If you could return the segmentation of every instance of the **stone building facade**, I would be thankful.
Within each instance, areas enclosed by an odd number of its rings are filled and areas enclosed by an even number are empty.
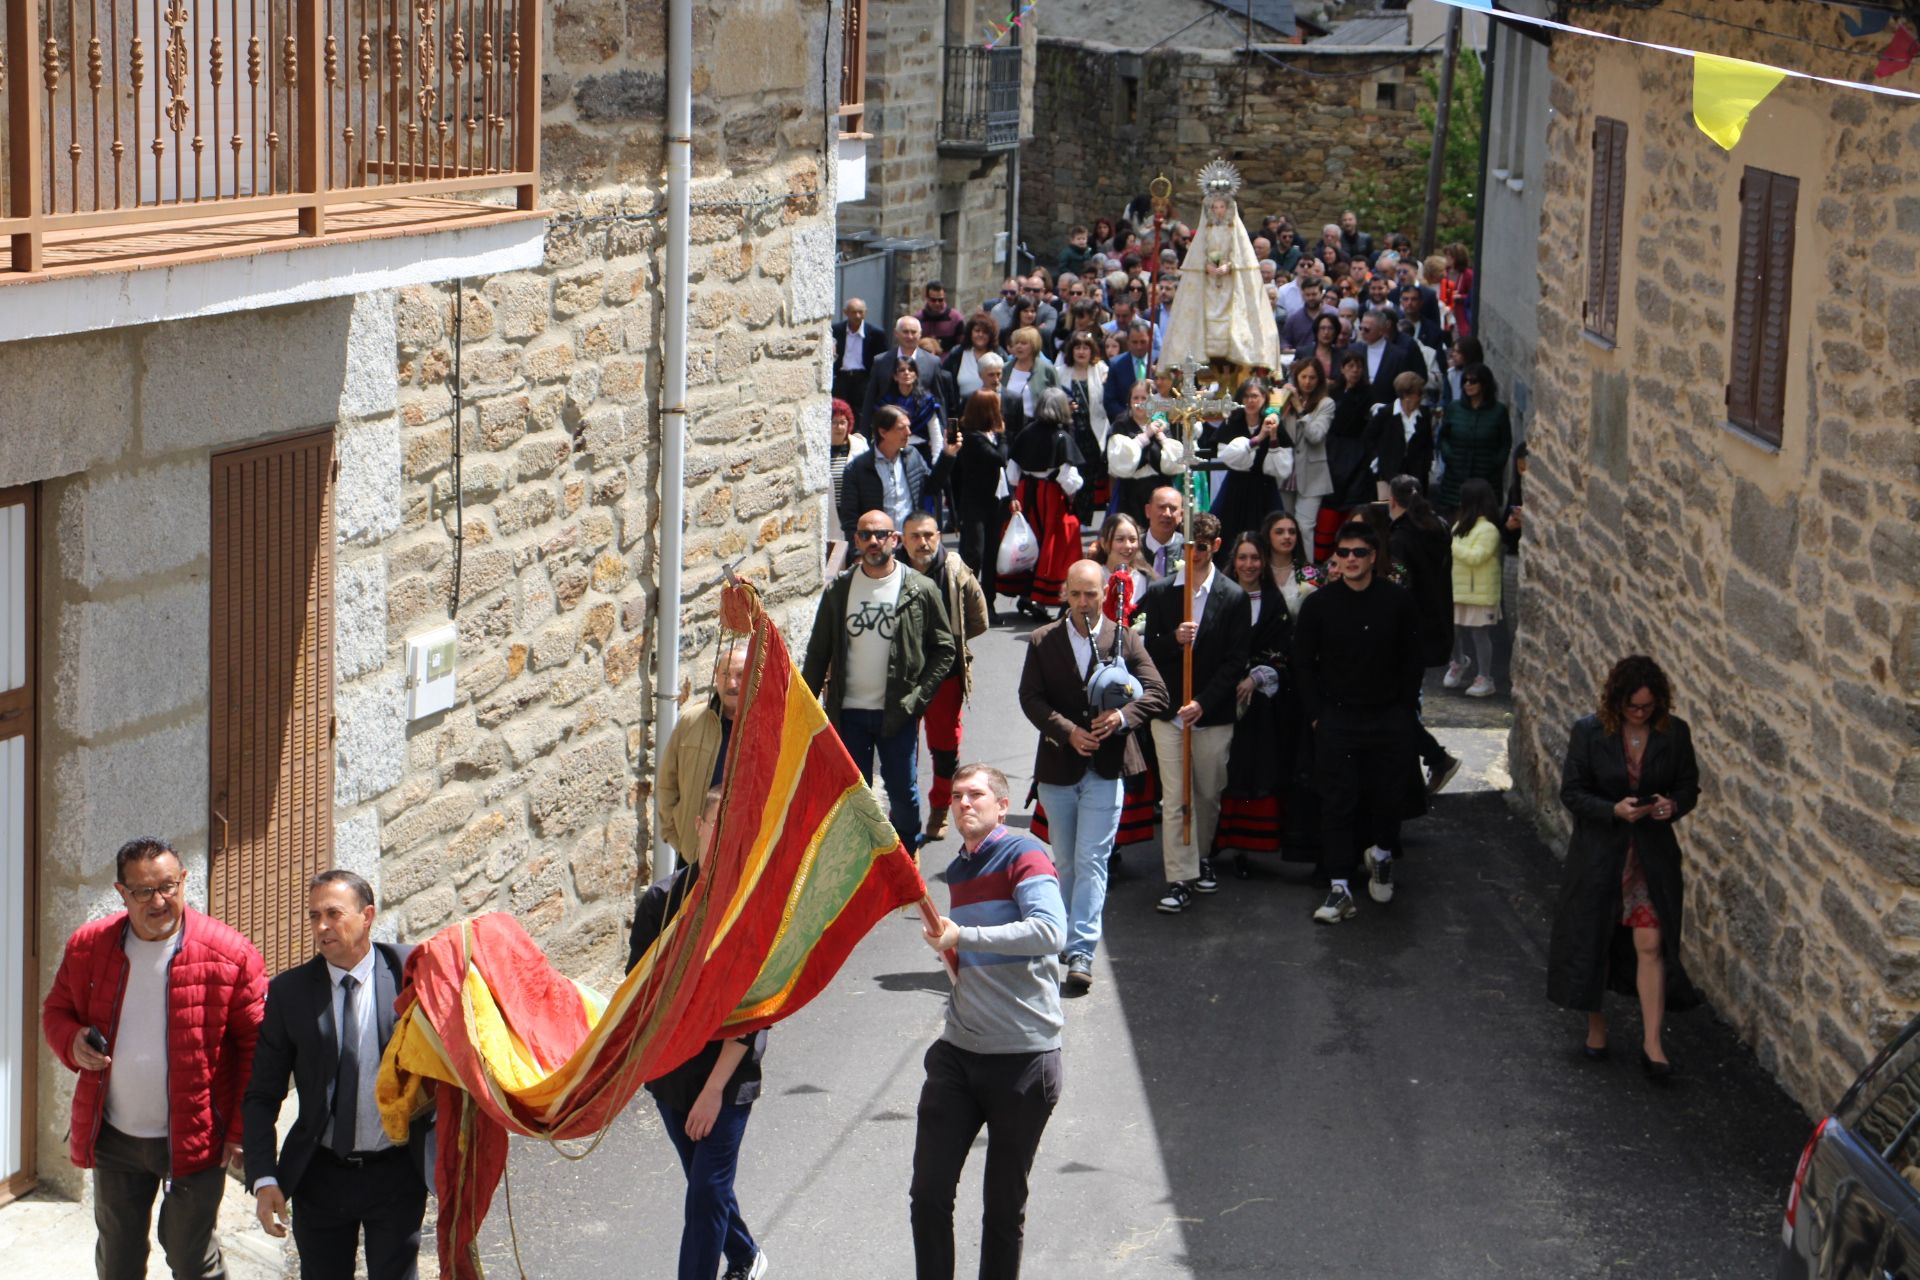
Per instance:
[[[1040,43],[1035,95],[1036,116],[1049,124],[1026,150],[1021,190],[1022,217],[1036,242],[1057,246],[1067,226],[1103,215],[1115,217],[1161,173],[1175,184],[1175,216],[1193,223],[1198,199],[1191,176],[1216,154],[1238,165],[1246,182],[1238,203],[1250,226],[1267,213],[1285,211],[1304,230],[1333,220],[1355,200],[1354,183],[1363,176],[1381,179],[1424,163],[1404,142],[1420,123],[1414,106],[1425,91],[1420,72],[1436,54],[1407,59],[1404,49],[1340,46],[1338,29],[1323,41],[1264,47],[1284,67],[1237,50],[1189,49],[1174,45],[1148,51],[1050,33]]]
[[[1791,1092],[1811,1110],[1829,1106],[1878,1044],[1920,1008],[1920,385],[1909,373],[1920,351],[1920,147],[1909,104],[1839,87],[1787,80],[1759,107],[1736,149],[1724,153],[1692,124],[1689,61],[1619,43],[1554,36],[1539,242],[1540,295],[1512,761],[1518,800],[1550,828],[1565,829],[1557,782],[1569,722],[1590,709],[1610,663],[1630,651],[1653,654],[1670,672],[1699,751],[1705,794],[1683,834],[1689,899],[1684,954],[1696,978]],[[1761,318],[1783,328],[1785,425],[1777,446],[1728,425],[1742,181],[1750,168],[1798,179],[1788,300]],[[1870,70],[1878,49],[1846,37],[1837,9],[1819,4],[1715,0],[1713,27],[1662,9],[1633,11],[1631,36],[1852,79]],[[1616,341],[1603,343],[1582,332],[1596,120],[1625,125],[1625,211]],[[1583,19],[1615,30],[1630,19],[1596,10]]]
[[[983,299],[994,298],[1008,266],[997,250],[1009,229],[1008,190],[1033,132],[1032,89],[1034,36],[1045,17],[1043,5],[1027,16],[1021,28],[990,54],[983,39],[987,19],[1004,20],[1006,7],[968,0],[863,0],[867,24],[865,130],[873,135],[867,146],[865,198],[840,205],[839,226],[850,255],[876,245],[892,250],[892,297],[865,297],[871,319],[885,329],[900,312],[920,310],[925,284],[936,279],[948,286],[950,304],[968,312]],[[1017,123],[988,140],[989,79],[1000,62],[1018,65]]]
[[[364,873],[376,886],[388,936],[418,938],[452,919],[488,909],[514,912],[563,970],[584,981],[606,983],[624,963],[624,931],[651,846],[663,378],[665,0],[547,6],[540,207],[545,216],[458,240],[370,241],[404,249],[377,285],[289,304],[276,295],[232,314],[132,323],[96,318],[91,331],[0,341],[0,497],[15,485],[35,494],[39,587],[30,607],[38,646],[37,818],[32,832],[38,915],[7,922],[35,958],[29,1000],[46,991],[68,932],[116,907],[112,850],[130,834],[154,833],[173,840],[189,866],[189,902],[207,907],[220,830],[209,775],[209,470],[225,450],[304,432],[329,433],[333,460],[332,862]],[[827,321],[833,309],[835,65],[840,7],[824,0],[695,0],[695,123],[682,670],[702,698],[717,637],[715,585],[724,564],[759,584],[777,619],[791,629],[810,623],[820,573],[826,488]],[[451,708],[414,719],[407,712],[406,639],[451,621],[457,628],[457,695]],[[40,1182],[78,1193],[63,1139],[73,1078],[42,1051],[27,1123],[36,1131]],[[353,245],[301,249],[286,256],[344,254],[309,293],[325,296],[382,250]],[[59,282],[0,287],[0,308]],[[180,266],[176,286],[232,265]]]

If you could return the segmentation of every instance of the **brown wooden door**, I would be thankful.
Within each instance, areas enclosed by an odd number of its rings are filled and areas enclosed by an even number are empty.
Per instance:
[[[35,792],[36,507],[32,488],[0,489],[0,1204],[32,1188],[35,1179],[34,1118],[35,1076],[39,1039],[37,1021],[38,932]]]
[[[261,951],[271,975],[312,955],[305,923],[308,880],[332,865],[334,453],[330,430],[215,455],[212,472],[209,911],[248,935]]]

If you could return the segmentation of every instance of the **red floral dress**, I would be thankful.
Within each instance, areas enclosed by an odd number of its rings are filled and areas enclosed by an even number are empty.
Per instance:
[[[1659,928],[1659,920],[1652,903],[1645,873],[1638,857],[1631,835],[1623,871],[1620,923],[1625,928]],[[1641,760],[1628,753],[1626,762],[1628,783],[1633,793],[1637,795],[1641,777]]]

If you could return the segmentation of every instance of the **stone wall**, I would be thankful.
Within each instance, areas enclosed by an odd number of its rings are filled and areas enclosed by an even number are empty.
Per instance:
[[[1046,36],[1039,43],[1035,115],[1045,123],[1022,158],[1021,215],[1028,242],[1053,254],[1070,224],[1118,214],[1162,172],[1175,184],[1175,216],[1192,224],[1198,215],[1193,173],[1217,154],[1238,165],[1246,182],[1238,203],[1250,227],[1268,212],[1285,211],[1309,242],[1318,238],[1317,227],[1352,205],[1355,179],[1424,168],[1424,160],[1403,141],[1420,127],[1414,105],[1425,58],[1394,65],[1371,77],[1315,78],[1297,72],[1347,73],[1382,62],[1382,55],[1283,53],[1286,69],[1258,60],[1250,70],[1240,53],[1170,49],[1136,53],[1089,41]],[[1378,83],[1395,83],[1398,107],[1384,110],[1375,106]]]
[[[957,0],[954,13],[928,0],[868,0],[867,128],[874,136],[868,145],[867,198],[839,206],[840,234],[864,233],[891,240],[920,240],[928,247],[898,256],[892,299],[867,298],[871,318],[885,328],[902,311],[921,308],[925,283],[938,278],[948,286],[950,304],[967,310],[984,298],[995,297],[1005,267],[993,257],[994,236],[1004,229],[1009,167],[1005,155],[970,157],[942,154],[938,142],[943,105],[946,45],[950,38],[968,42],[982,26],[974,5]],[[949,16],[958,31],[949,35]]]
[[[247,314],[0,345],[0,384],[8,387],[8,430],[0,431],[0,486],[40,483],[38,753],[39,993],[48,991],[68,934],[82,922],[117,911],[112,852],[132,834],[157,833],[180,849],[192,906],[206,909],[209,787],[208,713],[211,454],[302,430],[334,428],[341,467],[335,501],[343,541],[362,544],[399,528],[399,430],[390,357],[395,312],[391,295],[364,296]],[[66,1160],[66,1131],[75,1077],[43,1056],[36,1097],[42,1182],[78,1195],[84,1179]],[[378,879],[377,857],[345,827],[338,836],[337,861]],[[337,654],[344,665],[364,648],[343,633]],[[343,730],[357,735],[363,722],[354,708],[343,707]],[[350,580],[340,577],[342,623],[350,622]]]
[[[362,669],[341,668],[342,721],[373,724],[358,762],[341,753],[339,830],[378,849],[386,904],[408,938],[481,910],[511,910],[571,976],[604,982],[622,966],[634,884],[648,868],[652,765],[662,359],[664,20],[656,0],[646,21],[611,0],[557,11],[547,74],[545,202],[555,215],[540,268],[472,281],[453,287],[402,290],[393,335],[399,390],[399,528],[341,566],[379,639]],[[826,4],[703,4],[696,9],[696,136],[690,329],[683,672],[704,698],[716,635],[714,586],[725,563],[756,583],[788,631],[809,623],[822,568],[827,318],[832,307],[833,206],[824,155]],[[404,637],[445,622],[453,589],[456,482],[464,526],[457,603],[461,666],[456,706],[411,726],[397,722]],[[457,359],[464,393],[460,467],[453,464],[452,377]]]
[[[1551,828],[1564,829],[1557,777],[1569,722],[1590,708],[1609,664],[1629,651],[1652,653],[1674,677],[1678,712],[1693,724],[1704,780],[1703,805],[1683,828],[1689,901],[1684,953],[1697,979],[1794,1095],[1812,1111],[1829,1106],[1873,1050],[1920,1007],[1920,383],[1909,375],[1920,352],[1920,137],[1903,105],[1851,90],[1787,80],[1759,109],[1735,153],[1723,153],[1691,123],[1688,61],[1596,40],[1556,38],[1539,262],[1541,286],[1536,392],[1512,754],[1518,799]],[[1748,164],[1800,178],[1783,445],[1767,449],[1723,424],[1740,174]],[[1618,348],[1608,350],[1580,333],[1594,116],[1627,122],[1629,170]],[[1856,58],[1815,47],[1849,44],[1831,7],[1720,1],[1711,12],[1769,33],[1711,27],[1715,51],[1849,78],[1873,62],[1866,40]],[[1698,45],[1703,27],[1683,16],[1636,10],[1632,35],[1642,40]]]

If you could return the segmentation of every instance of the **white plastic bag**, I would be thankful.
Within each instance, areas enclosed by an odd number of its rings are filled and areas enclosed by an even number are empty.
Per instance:
[[[1037,565],[1040,550],[1038,541],[1023,514],[1015,512],[1011,517],[1000,542],[995,571],[1000,575],[1014,575],[1031,572]]]

